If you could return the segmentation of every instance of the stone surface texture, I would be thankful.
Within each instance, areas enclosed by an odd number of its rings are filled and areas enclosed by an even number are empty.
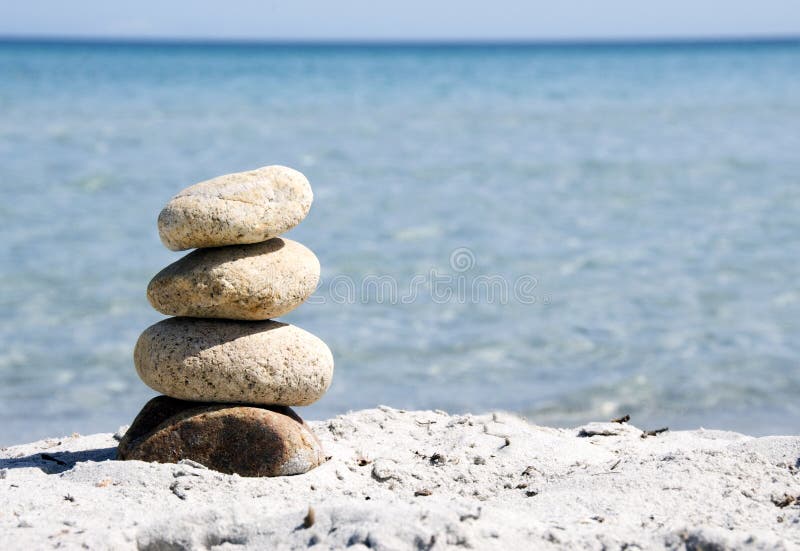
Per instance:
[[[166,315],[247,320],[264,320],[284,315],[302,304],[315,290],[320,277],[320,265],[315,255],[306,247],[289,239],[274,238],[262,243],[221,247],[195,250],[158,273],[148,285],[147,298],[156,310]]]
[[[298,416],[288,407],[262,407],[208,404],[183,401],[161,396],[148,401],[121,440],[118,449],[118,459],[166,463],[176,463],[182,460],[190,460],[224,473],[258,477],[302,474],[320,465],[325,460],[319,441]]]
[[[140,378],[150,387],[163,394],[185,400],[295,406],[308,405],[319,399],[330,385],[334,368],[332,355],[325,343],[314,335],[294,326],[273,321],[250,322],[176,317],[158,322],[144,331],[137,341],[134,352],[134,362]]]
[[[280,235],[300,223],[306,216],[313,200],[313,194],[308,180],[299,171],[276,165],[245,172],[224,175],[188,187],[171,199],[158,216],[159,234],[164,245],[173,250],[255,243]]]

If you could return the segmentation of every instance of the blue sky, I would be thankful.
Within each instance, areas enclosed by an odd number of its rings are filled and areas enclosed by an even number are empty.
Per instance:
[[[288,2],[261,0],[139,0],[132,2],[114,2],[107,0],[38,0],[0,2],[0,36],[118,37],[123,38],[185,38],[283,40],[291,39],[304,40],[525,40],[692,37],[800,35],[800,0],[674,0],[666,1],[630,0],[481,0],[407,0],[391,2],[376,0],[299,0]]]

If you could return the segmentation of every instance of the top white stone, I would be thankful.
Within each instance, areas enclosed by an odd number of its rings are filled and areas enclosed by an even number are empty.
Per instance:
[[[299,224],[306,216],[313,200],[313,195],[309,182],[302,173],[284,166],[273,165],[250,171],[224,175],[188,187],[171,199],[159,214],[158,223],[160,237],[165,246],[173,250],[256,243],[278,236]]]

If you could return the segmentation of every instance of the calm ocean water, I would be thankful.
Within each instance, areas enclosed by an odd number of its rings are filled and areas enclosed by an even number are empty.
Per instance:
[[[315,250],[323,266],[323,285],[315,300],[284,318],[327,340],[338,362],[333,386],[323,400],[299,413],[314,419],[379,404],[458,411],[511,410],[542,424],[570,425],[630,413],[638,426],[727,428],[756,434],[800,432],[800,44],[526,47],[373,47],[84,45],[0,43],[0,165],[2,248],[0,252],[0,445],[75,432],[111,431],[129,422],[152,393],[135,375],[131,353],[139,332],[162,317],[147,304],[144,287],[157,270],[180,257],[160,245],[154,220],[163,204],[182,187],[219,174],[282,163],[305,172],[316,193],[309,218],[289,235]],[[526,299],[462,295],[484,276],[512,285],[525,275],[535,282]],[[406,301],[359,290],[367,276],[395,285]],[[416,276],[419,294],[407,295]]]

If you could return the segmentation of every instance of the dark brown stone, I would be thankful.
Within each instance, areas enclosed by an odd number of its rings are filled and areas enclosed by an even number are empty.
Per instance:
[[[140,412],[120,442],[118,449],[118,459],[168,463],[189,459],[221,472],[254,477],[302,474],[320,465],[325,460],[320,443],[300,417],[288,407],[274,406],[249,406],[182,401],[165,396],[159,396],[149,401]]]

